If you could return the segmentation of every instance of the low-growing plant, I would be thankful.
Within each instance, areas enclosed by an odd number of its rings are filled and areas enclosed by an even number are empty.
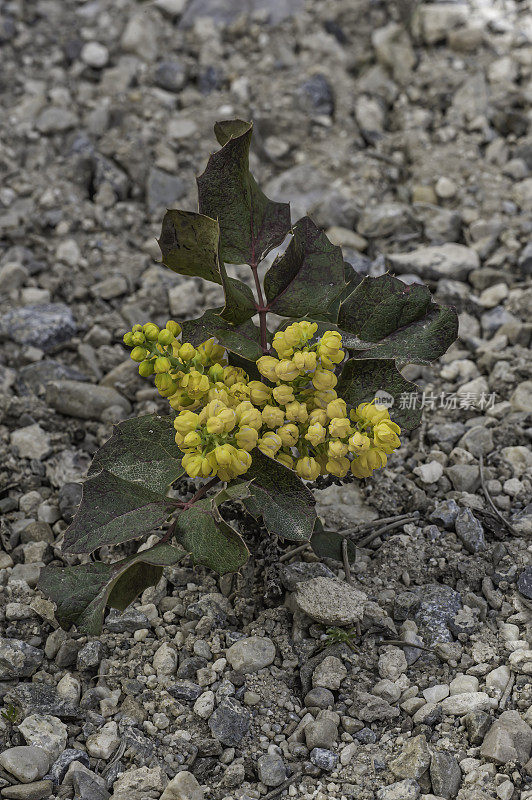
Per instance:
[[[434,304],[428,287],[418,284],[407,285],[391,275],[360,277],[308,215],[291,225],[289,205],[267,199],[248,169],[253,124],[236,119],[215,124],[215,133],[221,148],[211,156],[198,182],[199,212],[170,210],[165,215],[159,242],[163,264],[181,275],[202,278],[222,286],[226,303],[192,320],[137,324],[123,336],[142,377],[153,378],[159,393],[168,400],[172,413],[165,416],[152,414],[120,423],[92,461],[79,509],[64,538],[63,552],[89,555],[100,548],[142,539],[171,519],[169,527],[154,546],[142,545],[136,553],[109,564],[94,560],[77,566],[44,568],[39,586],[56,604],[59,624],[92,634],[100,632],[106,605],[122,610],[144,589],[158,581],[163,569],[186,557],[221,574],[238,571],[249,556],[241,534],[222,517],[223,503],[238,501],[271,534],[289,542],[310,542],[318,554],[334,556],[340,549],[340,536],[324,532],[316,515],[314,495],[305,482],[326,474],[363,479],[380,467],[400,444],[400,431],[418,426],[421,411],[396,401],[416,388],[399,371],[408,363],[426,364],[442,355],[457,336],[457,318],[453,310]],[[194,497],[186,502],[171,497],[170,488],[184,474],[203,482]],[[249,264],[255,295],[248,284],[228,275],[226,264]],[[274,248],[281,248],[261,280],[258,266]],[[268,325],[268,314],[284,318],[274,334]],[[385,391],[391,410],[375,401]]]

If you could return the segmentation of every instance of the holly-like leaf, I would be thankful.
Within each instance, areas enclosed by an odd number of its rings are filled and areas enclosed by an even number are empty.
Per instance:
[[[313,315],[325,312],[345,288],[345,276],[344,263],[341,248],[332,244],[326,236],[312,221],[309,217],[303,217],[293,227],[293,237],[284,253],[276,258],[264,278],[264,286],[269,309],[275,313],[286,316]]]
[[[197,179],[200,213],[219,221],[221,236],[221,259],[229,263],[239,263],[258,264],[271,249],[281,244],[291,227],[289,204],[273,202],[266,197],[249,171],[249,153],[252,134],[252,123],[239,120],[232,120],[216,124],[215,133],[222,148],[210,157],[205,170]]]
[[[80,505],[72,523],[65,533],[63,551],[71,553],[90,553],[104,545],[117,545],[144,535],[163,522],[177,506],[176,502],[153,490],[119,477],[105,469],[85,481]]]
[[[196,503],[177,517],[175,532],[175,538],[178,544],[186,550],[195,564],[203,565],[221,574],[238,571],[247,560],[249,552],[239,533],[221,518],[215,501],[211,497]]]
[[[200,318],[183,322],[183,341],[187,341],[197,345],[211,337],[215,337],[226,349],[247,360],[255,362],[262,354],[260,342],[260,329],[250,321],[240,325],[233,325],[222,319],[219,313],[221,309],[217,308],[206,311]]]
[[[384,275],[377,278],[366,277],[342,303],[339,310],[338,326],[343,335],[344,347],[357,350],[357,358],[385,359],[394,358],[401,364],[412,363],[429,363],[443,354],[457,337],[458,319],[454,309],[442,307],[432,302],[430,290],[425,286],[418,284],[406,285],[390,275]]]
[[[421,418],[421,410],[412,400],[417,390],[415,385],[404,378],[397,369],[393,359],[359,359],[352,358],[345,363],[336,388],[337,393],[351,406],[356,407],[359,403],[372,401],[379,391],[388,393],[392,399],[392,405],[389,409],[390,416],[402,429],[411,430],[419,425]]]
[[[184,473],[181,463],[183,454],[175,442],[175,431],[173,425],[175,415],[162,416],[152,414],[141,417],[129,419],[119,423],[115,426],[111,437],[96,453],[88,472],[89,477],[104,469],[120,478],[143,486],[156,492],[166,493],[170,485]]]
[[[219,251],[220,229],[217,220],[199,213],[177,210],[168,210],[164,216],[161,233],[158,243],[161,250],[163,264],[181,275],[200,277],[221,284],[222,280],[219,267]]]
[[[343,545],[344,537],[334,531],[324,529],[322,524],[318,517],[310,543],[311,546],[316,555],[321,558],[329,558],[341,562],[343,561]],[[347,540],[347,553],[349,562],[354,564],[356,560],[357,552],[353,541]]]
[[[250,497],[243,500],[246,509],[257,519],[262,517],[264,525],[270,533],[292,541],[308,541],[312,534],[316,520],[315,501],[313,494],[293,471],[266,456],[256,448],[252,451],[252,464],[245,477],[252,480],[249,487]]]
[[[228,276],[223,262],[220,266],[225,297],[225,305],[223,309],[220,313],[220,317],[225,321],[229,323],[238,325],[243,323],[250,319],[257,313],[255,301],[252,290],[248,285],[237,279]]]
[[[80,633],[91,635],[101,634],[103,616],[106,605],[122,611],[147,587],[156,584],[160,577],[164,566],[170,566],[178,562],[185,554],[181,548],[168,544],[158,544],[151,548],[112,564],[97,562],[63,568],[57,567],[45,567],[41,572],[38,588],[57,605],[56,617],[61,626],[67,631],[74,624]]]

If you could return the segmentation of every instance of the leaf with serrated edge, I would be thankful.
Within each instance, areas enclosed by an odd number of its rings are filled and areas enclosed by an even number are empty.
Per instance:
[[[386,298],[403,290],[406,284],[387,273],[375,278],[365,277],[342,303],[339,310],[338,321],[339,328],[358,335],[364,324],[374,313],[379,304]]]
[[[248,285],[237,279],[228,276],[224,265],[222,262],[220,266],[225,296],[225,305],[223,309],[220,313],[220,317],[229,323],[238,325],[245,322],[257,313],[253,293],[251,289]]]
[[[245,477],[252,480],[249,487],[250,497],[243,500],[246,509],[256,518],[262,517],[264,524],[268,531],[284,539],[295,541],[308,541],[312,534],[316,519],[315,500],[312,493],[294,472],[278,462],[272,460],[255,448],[252,452],[252,464]]]
[[[264,288],[270,311],[284,316],[311,315],[325,311],[345,288],[345,276],[344,263],[341,248],[331,243],[327,237],[312,221],[309,217],[303,217],[294,225],[292,238],[284,252],[276,258],[264,278]]]
[[[195,564],[203,565],[221,574],[238,571],[247,560],[249,552],[245,544],[239,534],[219,516],[218,510],[211,497],[196,503],[177,517],[175,536],[176,542],[188,552]]]
[[[271,249],[281,244],[291,227],[289,204],[271,201],[262,191],[249,171],[249,152],[252,134],[252,123],[239,120],[232,120],[216,124],[215,131],[222,148],[210,156],[206,169],[197,179],[200,212],[219,221],[221,234],[221,256],[224,262],[257,265]]]
[[[183,322],[183,341],[187,341],[196,346],[211,337],[215,337],[224,348],[248,360],[255,362],[262,354],[260,343],[260,329],[250,321],[237,326],[227,322],[219,316],[220,308],[206,311],[200,318]]]
[[[175,442],[175,431],[173,425],[175,415],[162,416],[151,414],[145,416],[129,419],[119,423],[114,427],[113,434],[95,455],[88,472],[89,477],[104,469],[125,480],[140,484],[144,487],[159,492],[166,493],[170,485],[184,473],[181,463],[183,454]]]
[[[162,523],[177,506],[176,502],[159,493],[118,477],[105,469],[85,481],[80,505],[72,523],[65,533],[63,551],[71,553],[90,553],[104,545],[117,545],[137,538],[149,532]]]
[[[415,385],[404,378],[397,369],[392,359],[350,359],[345,363],[336,388],[337,393],[351,406],[356,407],[359,403],[368,402],[374,399],[378,391],[382,390],[392,395],[394,402],[393,406],[389,409],[390,416],[402,429],[411,430],[419,425],[421,418],[421,410],[416,404],[414,408],[408,408],[408,402],[402,409],[401,395],[414,393],[418,389]]]
[[[45,567],[41,572],[38,586],[44,594],[56,603],[57,608],[55,616],[62,627],[67,630],[74,624],[80,633],[91,635],[100,635],[102,628],[102,620],[106,605],[123,610],[147,587],[155,584],[159,580],[164,566],[170,566],[182,559],[185,554],[181,548],[168,544],[158,544],[151,548],[112,564],[97,562],[63,568],[57,567]]]

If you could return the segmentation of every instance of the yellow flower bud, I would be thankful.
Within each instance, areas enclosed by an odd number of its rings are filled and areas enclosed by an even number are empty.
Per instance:
[[[243,382],[235,382],[229,389],[229,396],[238,402],[241,402],[246,399],[250,397],[250,390],[248,384]]]
[[[147,323],[143,325],[143,332],[147,340],[154,341],[158,339],[159,332],[159,328],[156,324],[152,323]]]
[[[234,409],[237,417],[237,420],[240,426],[250,426],[258,431],[262,426],[262,415],[259,409],[255,408],[250,401],[243,401]]]
[[[132,335],[131,340],[133,345],[140,345],[144,343],[146,339],[145,338],[144,334],[140,331],[136,331],[132,333]]]
[[[217,344],[214,338],[212,338],[199,345],[197,350],[201,363],[205,365],[209,362],[211,363],[218,363],[224,358],[225,354],[224,348]]]
[[[318,324],[314,322],[312,323],[304,320],[298,323],[301,335],[305,342],[309,341],[313,338],[318,328]]]
[[[236,415],[234,410],[230,408],[226,408],[218,413],[216,418],[222,421],[223,427],[223,433],[229,433],[235,427],[237,419]]]
[[[342,346],[342,337],[340,333],[336,331],[326,331],[323,335],[318,343],[318,352],[320,356],[323,354],[330,357],[338,353]]]
[[[272,345],[278,354],[280,358],[286,358],[292,355],[293,351],[292,347],[287,340],[286,333],[284,332],[277,332],[274,337]]]
[[[136,362],[140,362],[146,359],[148,355],[148,351],[143,347],[137,346],[133,348],[130,354],[131,359]]]
[[[309,426],[304,438],[309,441],[310,441],[313,446],[316,446],[324,442],[326,437],[326,430],[320,423],[316,423]]]
[[[337,397],[337,392],[333,389],[328,389],[324,390],[320,390],[314,392],[311,399],[315,407],[326,410],[329,403]]]
[[[181,411],[174,421],[174,428],[183,436],[192,431],[196,430],[200,423],[199,415],[191,411],[185,410],[187,411]]]
[[[316,389],[323,390],[334,389],[337,383],[337,376],[331,371],[318,368],[312,376],[312,382]]]
[[[338,398],[328,403],[326,411],[329,419],[338,418],[343,418],[347,417],[347,406],[345,400]]]
[[[303,423],[307,421],[308,417],[308,412],[305,404],[298,401],[294,401],[287,404],[285,408],[286,415],[286,419],[291,422],[298,423]]]
[[[330,435],[336,437],[340,438],[344,438],[350,435],[352,431],[352,428],[349,419],[345,418],[335,418],[330,422],[328,427]]]
[[[284,359],[277,364],[275,368],[276,375],[278,380],[289,382],[295,380],[299,375],[299,371],[294,362],[290,360]]]
[[[157,373],[167,373],[171,368],[171,363],[167,357],[157,357],[154,362],[154,371]]]
[[[185,343],[180,346],[178,353],[180,359],[184,362],[189,362],[194,358],[196,354],[196,350],[191,343]]]
[[[386,453],[390,454],[399,447],[401,443],[398,435],[400,432],[400,427],[395,423],[390,420],[384,420],[373,426],[373,436],[375,445],[383,449]]]
[[[214,472],[208,459],[197,453],[190,453],[183,456],[182,463],[183,467],[189,476],[193,478],[200,477],[208,477],[214,474]]]
[[[222,379],[226,386],[229,387],[236,383],[247,383],[248,377],[244,370],[238,367],[232,366],[228,366],[224,368],[223,375]]]
[[[319,463],[315,458],[306,456],[308,457],[299,458],[296,464],[296,472],[303,480],[314,481],[319,476],[321,471]]]
[[[292,470],[294,463],[294,458],[290,454],[282,452],[278,452],[276,456],[275,455],[275,460],[279,462],[288,468]]]
[[[132,327],[132,331],[133,333],[138,332],[142,332],[142,327],[144,327],[140,324],[136,324]]]
[[[340,478],[344,478],[347,474],[350,467],[350,463],[348,459],[344,457],[340,457],[336,458],[329,458],[326,463],[326,470],[333,475]]]
[[[126,346],[133,346],[134,344],[133,339],[133,335],[131,332],[127,332],[123,337],[123,341]]]
[[[210,380],[214,383],[223,381],[223,373],[224,369],[222,365],[218,363],[216,363],[209,368],[208,373]]]
[[[167,346],[171,344],[175,338],[171,331],[167,329],[164,329],[159,332],[157,339],[158,343],[164,346]]]
[[[220,399],[214,399],[207,404],[202,410],[199,416],[200,422],[201,424],[205,424],[208,419],[212,417],[216,417],[219,413],[227,408],[227,404]]]
[[[177,383],[174,381],[168,373],[162,373],[156,375],[155,380],[155,385],[162,397],[168,397],[174,394],[178,387]]]
[[[299,440],[300,434],[299,428],[293,423],[287,423],[278,429],[277,433],[281,439],[283,446],[288,447],[294,446],[297,442]]]
[[[140,363],[138,368],[139,374],[143,377],[148,377],[152,375],[154,371],[154,365],[153,360],[145,360]]]
[[[235,434],[235,438],[239,447],[247,451],[251,451],[256,445],[259,437],[257,429],[247,425],[242,425]]]
[[[294,401],[294,395],[293,388],[289,386],[285,385],[280,385],[275,387],[272,391],[273,396],[276,401],[281,405],[286,405],[286,403]]]
[[[237,476],[245,473],[251,467],[252,459],[248,451],[244,448],[238,448],[232,456],[232,460],[231,465]]]
[[[297,351],[292,355],[292,360],[301,374],[312,372],[316,369],[317,363],[317,357],[315,352]]]
[[[172,395],[168,397],[169,404],[174,410],[178,411],[189,408],[190,409],[196,407],[199,402],[189,397],[187,393],[183,390],[179,389]]]
[[[368,436],[362,433],[355,431],[353,435],[349,439],[349,448],[351,452],[358,453],[363,453],[368,451],[371,446],[371,442]]]
[[[327,451],[330,458],[335,459],[343,457],[347,455],[348,451],[348,446],[344,443],[338,439],[329,442]]]
[[[272,431],[267,431],[258,441],[257,447],[266,455],[273,457],[282,446],[282,442],[280,436]]]
[[[183,441],[183,446],[186,448],[194,448],[198,447],[201,443],[201,438],[200,434],[196,431],[191,431],[185,435]]]
[[[317,408],[310,412],[308,420],[310,425],[318,423],[324,426],[327,424],[327,414],[325,410],[321,408]]]
[[[369,422],[373,425],[390,418],[387,408],[378,405],[373,401],[360,404],[351,415],[365,422]]]
[[[210,388],[207,397],[209,401],[220,401],[225,405],[229,405],[229,394],[226,387],[223,383],[218,382]]]
[[[181,381],[181,385],[191,397],[196,398],[208,392],[210,386],[208,376],[204,375],[193,369],[189,373],[184,375]]]
[[[283,424],[286,415],[282,409],[267,404],[262,411],[262,421],[267,427],[273,429]]]
[[[268,379],[273,382],[277,382],[277,376],[275,371],[275,367],[279,364],[279,360],[273,357],[269,356],[262,356],[257,360],[256,364],[260,374]]]
[[[250,397],[251,401],[254,405],[261,406],[268,402],[271,396],[271,389],[261,382],[259,381],[249,381],[248,387],[250,390]]]
[[[167,329],[172,333],[174,337],[176,337],[180,334],[181,330],[181,326],[176,321],[170,320],[166,323],[166,329]]]

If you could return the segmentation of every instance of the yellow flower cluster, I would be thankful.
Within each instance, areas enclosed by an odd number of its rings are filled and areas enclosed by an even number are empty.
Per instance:
[[[322,473],[345,477],[350,470],[356,478],[368,477],[373,470],[385,466],[388,455],[400,446],[400,427],[391,421],[387,409],[371,403],[363,403],[349,412],[344,399],[337,397],[335,368],[344,358],[341,334],[330,330],[314,341],[318,325],[305,321],[293,324],[274,335],[273,348],[279,357],[263,356],[256,361],[259,372],[268,382],[251,380],[244,370],[224,363],[224,350],[211,339],[196,348],[177,339],[181,328],[171,320],[162,331],[151,323],[133,328],[123,339],[126,344],[133,347],[131,357],[139,362],[139,372],[143,375],[155,374],[155,382],[159,391],[179,413],[174,422],[176,443],[184,453],[183,466],[191,477],[217,476],[227,481],[245,473],[251,465],[253,448],[292,469],[303,479],[314,480]]]

